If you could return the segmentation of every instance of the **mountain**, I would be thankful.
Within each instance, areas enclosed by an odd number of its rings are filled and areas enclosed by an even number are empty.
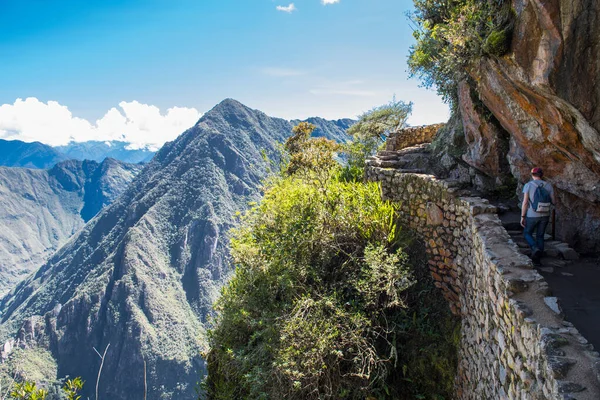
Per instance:
[[[319,137],[325,137],[340,142],[346,142],[349,138],[345,131],[357,121],[350,119],[326,120],[319,117],[312,117],[305,120],[304,121],[311,123],[316,126],[312,136]],[[292,120],[291,123],[296,126],[302,120]]]
[[[56,362],[59,376],[81,376],[88,382],[95,382],[100,360],[92,349],[108,349],[102,374],[100,398],[128,399],[143,393],[143,367],[147,365],[148,399],[195,398],[194,386],[205,371],[200,353],[206,344],[205,331],[212,304],[231,271],[228,255],[228,231],[234,224],[235,212],[248,208],[248,202],[258,200],[262,180],[267,174],[269,166],[262,153],[277,160],[279,142],[283,142],[290,134],[292,123],[248,108],[229,98],[204,115],[197,124],[174,141],[166,144],[144,168],[121,197],[95,217],[43,266],[0,303],[0,339],[5,340],[17,333],[20,347],[49,349]],[[337,125],[319,121],[326,136],[335,131]],[[88,385],[86,395],[91,395],[92,385]]]
[[[156,152],[145,149],[128,149],[129,143],[121,141],[88,141],[86,142],[72,142],[63,146],[56,146],[55,149],[70,159],[85,160],[93,160],[99,162],[103,161],[107,157],[116,159],[125,162],[132,163],[149,162]]]
[[[127,164],[111,159],[107,159],[100,164],[93,161],[64,161],[47,170],[20,168],[0,167],[0,256],[0,297],[6,294],[17,282],[42,265],[55,250],[64,243],[102,208],[114,200],[124,190],[141,168],[139,165]]]
[[[59,162],[67,159],[68,157],[50,146],[38,142],[28,143],[16,140],[4,140],[0,139],[0,166],[35,168],[45,169],[49,168]]]
[[[0,140],[0,166],[21,167],[47,169],[61,161],[70,159],[79,160],[90,160],[101,162],[108,157],[128,163],[145,163],[150,161],[156,152],[146,148],[136,149],[129,149],[130,143],[122,141],[99,141],[71,142],[66,145],[52,147],[38,142],[28,143],[16,140]],[[345,132],[355,121],[350,119],[341,119],[332,121],[317,117],[312,117],[304,121],[312,123],[317,126],[313,136],[324,136],[340,142],[345,142],[348,138]],[[295,125],[302,120],[291,120],[290,124]]]

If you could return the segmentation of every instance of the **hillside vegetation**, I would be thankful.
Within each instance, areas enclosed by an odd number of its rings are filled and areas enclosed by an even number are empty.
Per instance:
[[[299,126],[286,144],[290,161],[283,173],[267,182],[263,200],[241,217],[241,224],[233,233],[231,249],[236,271],[217,303],[218,317],[209,339],[210,349],[207,355],[208,378],[204,385],[208,399],[316,399],[327,398],[352,399],[451,398],[456,366],[455,336],[459,326],[434,287],[417,246],[396,223],[396,210],[393,204],[382,202],[377,185],[344,178],[355,175],[331,160],[338,145],[322,139],[309,139],[306,127]]]
[[[101,210],[116,199],[126,188],[143,167],[137,165],[124,163],[113,159],[107,159],[102,162],[68,160],[59,163],[49,170],[9,167],[0,167],[0,247],[0,297],[6,294],[16,286],[18,282],[37,269],[61,246]]]
[[[263,155],[275,158],[279,144],[289,136],[292,126],[289,121],[270,117],[228,98],[205,114],[199,122],[174,141],[166,144],[135,178],[121,196],[79,231],[36,272],[0,301],[0,343],[12,340],[21,347],[48,349],[58,372],[52,379],[79,376],[86,382],[81,398],[94,398],[94,385],[101,361],[92,348],[107,350],[98,396],[102,399],[133,399],[147,390],[147,399],[190,399],[196,396],[195,385],[204,376],[205,366],[199,352],[206,347],[205,324],[220,289],[231,274],[228,246],[235,211],[248,209],[248,202],[259,200],[262,180],[266,177],[269,166]],[[340,122],[320,120],[323,136],[344,137]]]

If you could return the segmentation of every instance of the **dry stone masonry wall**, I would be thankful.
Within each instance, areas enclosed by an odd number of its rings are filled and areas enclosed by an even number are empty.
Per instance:
[[[408,173],[399,170],[369,166],[366,171],[366,179],[381,182],[383,198],[398,203],[401,222],[412,230],[426,245],[431,273],[437,286],[441,289],[453,312],[461,317],[462,321],[457,397],[461,399],[600,399],[600,361],[598,355],[573,326],[550,308],[547,282],[534,270],[530,259],[520,253],[499,220],[495,208],[485,199],[461,196],[461,191],[453,186],[452,182],[437,179],[431,175]]]
[[[446,124],[436,124],[434,125],[429,125],[414,127],[410,127],[398,130],[391,133],[390,134],[386,141],[386,151],[394,151],[421,144],[427,143],[431,143],[433,139],[436,135],[440,128],[441,128]]]

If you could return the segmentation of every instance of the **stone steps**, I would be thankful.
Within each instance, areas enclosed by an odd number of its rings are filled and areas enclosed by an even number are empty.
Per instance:
[[[566,243],[556,240],[552,240],[551,235],[545,233],[545,257],[554,258],[560,258],[564,260],[579,260],[579,254]],[[522,253],[531,256],[531,251],[523,235],[523,229],[520,224],[520,221],[514,220],[519,217],[512,216],[503,221],[503,225],[513,240],[517,245]]]
[[[551,235],[545,235],[545,257],[554,258],[558,258],[571,261],[579,259],[579,254],[566,243],[554,240],[551,240]],[[521,231],[510,230],[508,232],[512,239],[519,248],[522,253],[531,256],[531,251]]]
[[[430,152],[429,147],[430,143],[426,143],[424,144],[418,145],[402,149],[396,152],[400,155],[412,154],[417,153],[430,154]]]
[[[390,154],[386,155],[378,153],[376,157],[377,159],[382,160],[396,160],[401,156],[396,153],[396,152],[392,152],[395,154]]]
[[[415,147],[409,148],[397,151],[392,151],[386,150],[380,151],[374,156],[367,158],[366,163],[367,166],[379,168],[390,168],[400,170],[404,172],[421,173],[425,173],[425,169],[420,168],[419,158],[428,157],[429,151],[424,150],[424,147],[420,146]],[[409,165],[413,165],[413,168],[404,168]]]

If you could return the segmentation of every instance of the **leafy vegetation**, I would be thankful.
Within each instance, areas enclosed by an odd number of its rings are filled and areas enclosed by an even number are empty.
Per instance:
[[[343,168],[331,161],[337,149],[309,137],[310,126],[295,129],[294,135],[286,144],[290,162],[282,175],[271,179],[267,184],[263,201],[241,217],[241,224],[233,233],[231,251],[237,270],[216,304],[218,316],[209,337],[210,350],[207,354],[208,377],[203,386],[208,399],[379,399],[450,398],[456,369],[456,334],[458,325],[432,284],[420,252],[396,223],[396,205],[382,201],[376,184],[344,179]],[[300,162],[289,168],[305,151],[309,160],[328,160],[324,163]]]
[[[11,392],[11,398],[21,400],[45,400],[48,394],[48,390],[41,388],[37,388],[35,382],[27,381],[23,382],[15,383],[14,388]]]
[[[358,122],[348,129],[347,133],[356,138],[361,140],[372,139],[378,140],[384,143],[390,132],[404,127],[408,118],[412,111],[413,102],[406,103],[402,101],[398,101],[394,98],[391,102],[374,108],[362,114],[359,118]]]
[[[84,381],[79,377],[72,379],[67,379],[61,389],[61,393],[56,393],[53,386],[48,391],[48,388],[38,387],[36,381],[26,380],[20,382],[12,381],[7,388],[0,387],[0,400],[6,400],[12,399],[17,400],[44,400],[52,398],[53,399],[80,400],[82,396],[78,394],[83,390]]]
[[[79,394],[83,388],[84,382],[80,377],[75,377],[77,378],[67,380],[62,388],[67,397],[67,400],[79,400],[82,398]]]
[[[457,85],[460,80],[467,78],[469,70],[475,61],[484,56],[501,56],[509,52],[512,33],[514,16],[509,0],[414,0],[415,10],[411,19],[416,25],[413,35],[418,43],[410,49],[409,67],[412,74],[419,77],[427,88],[435,86],[442,97],[454,107],[457,99]]]
[[[285,142],[284,148],[288,155],[287,160],[287,166],[283,169],[287,175],[312,173],[313,177],[322,178],[326,177],[330,169],[337,165],[337,163],[334,157],[336,151],[340,150],[341,146],[334,141],[322,137],[311,139],[310,136],[317,126],[307,122],[302,122],[295,126],[292,131],[293,135]]]
[[[412,111],[412,102],[406,103],[402,101],[398,101],[394,98],[391,102],[374,108],[364,113],[359,117],[359,121],[348,129],[347,133],[353,137],[352,141],[343,145],[341,149],[345,156],[346,164],[342,172],[343,179],[357,181],[362,179],[364,172],[364,168],[366,159],[374,154],[380,146],[382,146],[390,132],[400,129],[406,126],[406,122]]]

